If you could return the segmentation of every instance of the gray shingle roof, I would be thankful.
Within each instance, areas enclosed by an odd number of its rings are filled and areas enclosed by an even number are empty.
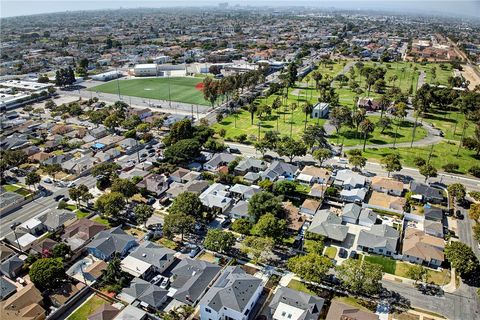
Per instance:
[[[135,241],[134,237],[124,232],[119,225],[119,227],[111,228],[112,229],[102,231],[96,235],[94,239],[85,247],[88,248],[95,248],[104,253],[107,257],[111,256],[115,252],[122,252],[130,241],[134,240]]]
[[[395,252],[397,244],[399,237],[398,231],[391,227],[387,225],[381,224],[383,225],[374,225],[368,230],[361,230],[359,236],[357,244],[364,247],[371,248],[384,248],[389,251]]]
[[[218,153],[213,156],[211,160],[210,160],[204,165],[210,165],[208,166],[216,167],[223,163],[228,163],[234,161],[236,158],[237,157],[229,153]]]
[[[0,278],[0,301],[4,300],[12,294],[16,292],[16,286],[11,283],[5,279],[1,277]]]
[[[284,175],[286,174],[291,175],[295,174],[298,169],[298,167],[284,162],[282,161],[273,161],[270,166],[261,174],[263,178],[267,178],[273,181],[274,180],[280,176]]]
[[[317,212],[313,218],[308,231],[314,233],[319,234],[331,239],[338,241],[344,241],[348,233],[349,227],[341,224],[342,219],[327,209],[325,209]]]
[[[225,307],[239,312],[243,312],[249,301],[253,296],[257,289],[261,286],[262,280],[248,274],[239,267],[237,266],[230,266],[225,269],[220,277],[216,280],[214,284],[201,300],[199,304],[206,306],[218,312],[221,308]]]
[[[252,158],[246,158],[238,163],[238,164],[235,168],[236,171],[239,171],[244,172],[249,170],[252,168],[256,168],[257,170],[261,170],[265,169],[266,166],[264,161],[258,159]]]
[[[146,303],[156,308],[160,307],[164,300],[168,292],[168,291],[139,278],[134,278],[131,283],[129,287],[122,290],[122,293],[126,294],[137,299]]]
[[[191,305],[191,304],[199,299],[208,286],[216,277],[222,268],[218,265],[203,261],[185,258],[171,271],[175,278],[171,286],[177,290],[173,296],[174,299]]]
[[[158,245],[149,241],[145,241],[132,252],[129,255],[137,259],[148,263],[159,268],[162,268],[166,262],[171,259],[176,252],[175,251]]]
[[[5,275],[9,277],[14,274],[24,265],[24,261],[19,258],[18,255],[14,255],[3,262],[0,266],[0,271]]]
[[[358,219],[362,210],[362,208],[360,205],[353,203],[349,203],[345,205],[343,209],[343,216],[344,216],[349,218]]]
[[[304,311],[297,320],[317,320],[319,316],[324,303],[324,299],[317,296],[312,295],[285,287],[280,287],[275,294],[269,306],[270,310],[270,316],[273,317],[275,311],[280,303],[286,304],[290,306],[304,310]]]

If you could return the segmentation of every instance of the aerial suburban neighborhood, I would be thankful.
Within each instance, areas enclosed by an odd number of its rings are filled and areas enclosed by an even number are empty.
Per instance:
[[[254,2],[176,7],[139,4],[131,7],[112,2],[100,9],[85,1],[84,7],[62,7],[62,2],[38,11],[10,0],[0,19],[0,319],[137,320],[445,320],[480,320],[480,7],[473,2],[473,13],[465,9],[450,12],[445,3],[434,12],[416,11],[414,2],[399,10],[386,7],[353,9],[289,4],[257,6]]]

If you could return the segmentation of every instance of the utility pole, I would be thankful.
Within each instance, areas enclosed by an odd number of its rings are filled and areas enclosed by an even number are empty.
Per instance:
[[[119,100],[121,100],[120,89],[119,80],[118,76],[116,80],[117,84],[117,88],[118,96]],[[117,74],[118,73],[118,69],[116,69]]]
[[[398,122],[397,124],[394,138],[393,147],[394,149],[396,144],[397,135],[399,124]]]
[[[463,127],[461,139],[460,138],[459,144],[456,155],[458,158],[462,142],[463,141],[466,129],[468,126],[467,120],[466,122],[465,120]]]
[[[434,145],[433,143],[431,146],[431,149],[428,157],[427,164],[428,165],[431,159],[433,153]]]

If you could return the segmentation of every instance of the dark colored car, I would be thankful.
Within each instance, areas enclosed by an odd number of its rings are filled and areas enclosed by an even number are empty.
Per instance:
[[[156,201],[156,199],[152,197],[151,198],[147,198],[149,199],[145,202],[149,205],[153,205]]]
[[[339,251],[339,257],[343,258],[347,258],[348,254],[347,250],[343,249],[345,248],[340,248]]]
[[[59,201],[63,199],[64,197],[64,195],[58,195],[54,197],[54,200],[58,202]]]
[[[228,148],[228,151],[233,154],[241,154],[241,151],[237,148],[230,148],[232,147]]]
[[[349,255],[349,258],[352,259],[358,259],[358,255],[356,251],[352,250]]]

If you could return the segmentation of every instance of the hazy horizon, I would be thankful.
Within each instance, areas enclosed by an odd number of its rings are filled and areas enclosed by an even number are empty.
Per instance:
[[[381,10],[399,13],[406,13],[428,15],[460,16],[480,19],[480,1],[467,0],[453,1],[435,1],[431,0],[415,1],[395,1],[382,0],[364,1],[360,0],[314,1],[302,0],[298,1],[246,0],[242,1],[206,0],[200,3],[190,0],[185,0],[175,1],[172,5],[172,1],[104,1],[93,1],[55,0],[45,1],[41,0],[35,1],[23,1],[3,0],[0,5],[2,18],[20,16],[72,11],[89,10],[140,8],[185,7],[211,7],[223,2],[228,2],[230,6],[269,6],[273,7],[304,6],[324,8],[332,8],[342,10]]]

